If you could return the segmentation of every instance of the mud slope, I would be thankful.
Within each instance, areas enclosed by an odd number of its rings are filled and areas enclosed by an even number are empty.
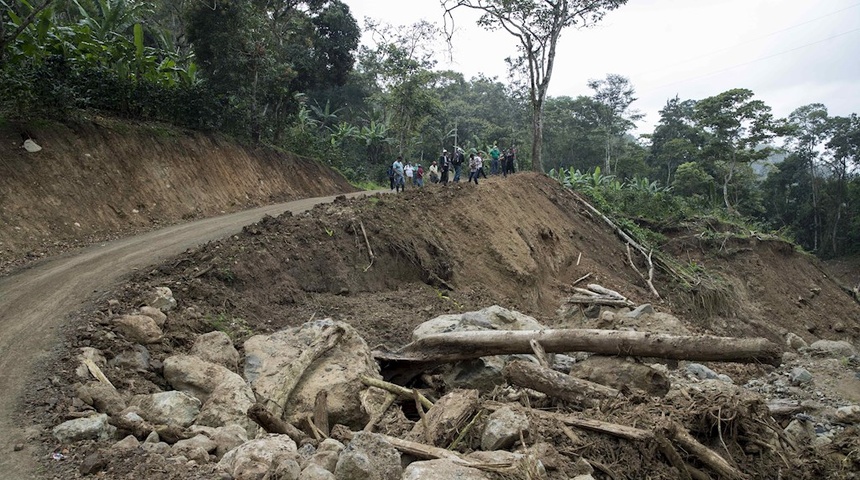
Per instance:
[[[66,124],[6,125],[0,128],[0,265],[25,254],[55,253],[64,246],[88,243],[193,218],[204,217],[282,201],[355,191],[340,175],[316,161],[261,148],[249,148],[220,137],[176,130],[172,127],[124,122],[98,118],[90,121]],[[39,152],[27,153],[21,143],[29,136],[43,148]]]
[[[392,348],[408,341],[412,327],[438,314],[496,304],[533,314],[548,324],[595,326],[580,312],[562,314],[558,311],[575,280],[590,273],[588,281],[622,292],[637,304],[652,302],[661,310],[678,314],[696,331],[728,335],[758,335],[780,341],[785,332],[792,331],[807,339],[857,337],[860,320],[860,307],[832,281],[809,256],[798,254],[786,243],[753,239],[710,256],[705,246],[688,244],[675,252],[695,260],[707,271],[717,274],[717,291],[682,292],[668,276],[658,275],[655,282],[664,299],[653,299],[639,275],[629,266],[625,245],[598,219],[588,213],[574,195],[546,177],[527,173],[507,179],[494,178],[479,185],[433,186],[403,194],[336,202],[297,217],[269,218],[245,229],[243,234],[204,247],[162,267],[159,274],[139,281],[141,292],[163,284],[174,287],[181,304],[192,305],[212,321],[241,326],[248,331],[271,330],[329,315],[356,324],[370,344],[385,343]]]

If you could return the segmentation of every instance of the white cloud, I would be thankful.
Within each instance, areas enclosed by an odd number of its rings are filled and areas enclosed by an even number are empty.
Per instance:
[[[682,99],[700,99],[734,88],[749,88],[782,116],[807,103],[824,103],[835,116],[860,111],[860,4],[853,0],[828,0],[817,2],[805,0],[630,0],[628,4],[608,14],[600,25],[586,30],[568,30],[563,33],[550,88],[550,95],[590,95],[586,81],[613,73],[628,76],[636,89],[639,100],[634,106],[648,115],[640,130],[649,130],[658,119],[658,111],[668,99],[678,94]],[[458,30],[454,38],[454,58],[452,63],[440,62],[440,67],[462,71],[468,78],[481,73],[506,79],[504,59],[516,53],[514,39],[502,31],[488,32],[475,25],[476,14],[464,11],[456,13]],[[397,25],[409,24],[421,19],[442,23],[442,10],[438,0],[345,0],[360,21],[365,15]]]

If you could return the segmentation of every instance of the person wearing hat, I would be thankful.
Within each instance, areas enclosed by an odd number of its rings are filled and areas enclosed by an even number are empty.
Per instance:
[[[439,182],[439,170],[438,166],[437,161],[434,160],[431,164],[429,168],[429,178],[431,182],[435,184]]]
[[[447,150],[443,149],[442,155],[441,155],[439,160],[440,174],[440,180],[442,184],[447,184],[450,167],[450,158]]]

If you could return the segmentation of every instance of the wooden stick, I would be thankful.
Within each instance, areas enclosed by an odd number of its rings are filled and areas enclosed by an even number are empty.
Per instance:
[[[625,296],[620,294],[620,293],[597,284],[588,284],[587,287],[588,289],[598,293],[604,295],[615,298],[621,300],[628,300]]]
[[[574,291],[575,291],[583,295],[593,297],[598,297],[601,295],[597,293],[587,289],[576,287],[574,287]]]
[[[484,402],[484,408],[488,410],[493,411],[503,407],[509,407],[530,414],[542,417],[563,423],[567,425],[586,430],[594,431],[629,440],[638,440],[649,441],[654,438],[653,432],[632,427],[591,419],[584,419],[552,412],[526,408],[515,404],[508,404],[492,401]]]
[[[360,228],[367,246],[368,251],[369,255],[370,263],[363,271],[367,272],[374,262],[375,257],[371,247],[362,221],[359,219]]]
[[[247,412],[247,416],[261,427],[267,432],[287,435],[299,445],[310,438],[305,433],[292,425],[274,416],[266,409],[264,405],[260,403],[256,403],[249,408]]]
[[[530,344],[531,348],[541,367],[547,368],[551,368],[551,367],[548,355],[545,350],[536,339],[531,339]]]
[[[389,382],[365,376],[361,376],[360,379],[365,385],[380,388],[405,398],[409,399],[413,398],[413,389],[409,389]],[[419,392],[418,393],[418,397],[421,405],[428,409],[432,408],[433,404],[432,402]]]
[[[628,300],[624,300],[604,295],[594,295],[590,296],[586,295],[574,295],[565,299],[569,303],[595,305],[601,305],[617,307],[632,307],[634,304]]]
[[[704,464],[719,474],[723,477],[735,480],[745,480],[750,478],[750,477],[729,464],[725,459],[713,451],[696,440],[686,429],[679,425],[674,425],[666,431],[676,443],[677,442],[684,450],[694,455]]]
[[[454,450],[459,444],[466,436],[470,432],[473,427],[483,416],[485,410],[481,409],[467,425],[461,431],[458,435],[456,439],[448,446],[447,450]]]
[[[363,430],[367,432],[372,432],[376,425],[381,419],[397,397],[396,395],[388,391],[382,406],[378,412],[374,413],[370,420],[365,426]]]
[[[581,277],[574,281],[571,285],[574,286],[591,277],[592,273],[590,272],[585,275]]]
[[[105,384],[116,390],[114,386],[94,361],[90,358],[84,358],[83,362],[87,367],[89,371],[96,379]]]
[[[655,435],[655,439],[660,450],[670,463],[678,472],[678,478],[682,480],[692,480],[690,474],[687,470],[687,466],[677,451],[669,440],[664,436],[659,433]]]
[[[580,252],[577,259],[576,265],[579,266],[581,261],[582,256],[582,252]]]

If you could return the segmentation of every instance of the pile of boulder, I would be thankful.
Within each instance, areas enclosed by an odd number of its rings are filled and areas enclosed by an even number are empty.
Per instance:
[[[396,354],[372,351],[352,326],[326,318],[270,334],[249,337],[238,350],[228,334],[216,330],[197,336],[189,350],[154,362],[146,347],[165,338],[163,328],[176,304],[169,289],[161,288],[147,307],[111,319],[114,333],[135,345],[109,358],[94,348],[81,349],[78,372],[85,379],[76,388],[78,403],[85,405],[79,417],[53,427],[53,436],[64,445],[83,440],[97,440],[104,450],[80,464],[81,474],[96,473],[107,467],[102,458],[109,452],[145,452],[175,463],[209,469],[225,478],[244,479],[344,480],[447,479],[536,478],[588,480],[597,468],[606,474],[609,466],[580,452],[561,450],[542,429],[550,421],[569,441],[586,445],[582,435],[594,435],[634,444],[668,472],[675,470],[683,477],[706,468],[728,478],[747,478],[741,463],[727,462],[719,453],[696,440],[694,424],[664,423],[643,411],[691,404],[696,394],[705,399],[732,397],[735,407],[743,403],[768,433],[757,432],[777,457],[790,457],[790,450],[817,438],[816,431],[801,419],[783,429],[755,405],[766,404],[762,392],[735,386],[732,379],[698,363],[647,359],[546,351],[536,342],[534,351],[423,363],[420,370],[400,368],[395,375],[383,369]],[[540,332],[548,330],[533,318],[495,305],[479,311],[437,317],[414,329],[413,345],[449,334],[469,332]],[[130,372],[157,372],[170,389],[135,395],[115,388],[109,377],[115,368]],[[604,319],[649,325],[666,317],[648,308],[615,312]],[[860,407],[851,405],[837,411],[844,426],[860,422]],[[805,382],[803,371],[792,372],[791,382]],[[387,380],[409,377],[411,388]]]

